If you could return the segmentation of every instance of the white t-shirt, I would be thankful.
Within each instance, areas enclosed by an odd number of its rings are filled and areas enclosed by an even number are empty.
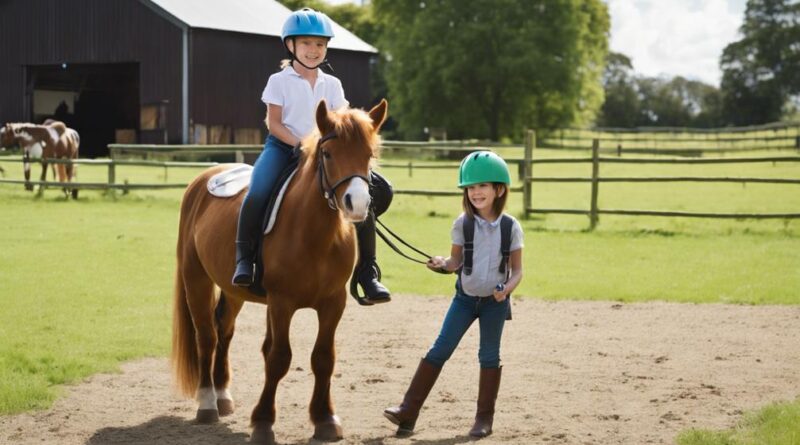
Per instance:
[[[479,216],[475,215],[475,227],[473,243],[473,263],[471,275],[461,274],[461,287],[467,295],[483,297],[492,295],[496,285],[505,282],[505,274],[499,272],[499,267],[502,257],[500,249],[501,245],[501,238],[500,217],[491,223]],[[511,235],[510,252],[520,249],[524,246],[523,231],[520,224],[513,216],[509,215],[513,221]],[[464,247],[463,221],[466,216],[462,213],[454,222],[451,231],[452,244]]]
[[[281,71],[270,76],[261,98],[265,104],[277,105],[282,107],[282,123],[297,137],[302,139],[311,134],[315,127],[315,110],[321,99],[325,99],[329,110],[335,110],[348,106],[349,102],[345,98],[343,88],[339,79],[320,70],[314,87],[289,65]]]

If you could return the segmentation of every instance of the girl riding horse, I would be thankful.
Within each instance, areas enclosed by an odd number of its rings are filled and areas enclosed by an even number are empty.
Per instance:
[[[319,329],[311,359],[315,382],[309,409],[315,428],[314,437],[321,440],[342,439],[341,425],[334,411],[330,393],[335,358],[334,335],[346,304],[347,295],[346,284],[354,267],[356,251],[354,223],[367,219],[370,208],[369,178],[372,159],[377,157],[379,142],[378,131],[386,116],[387,104],[384,100],[368,113],[347,108],[332,112],[322,100],[315,113],[317,132],[304,140],[298,168],[286,191],[273,230],[259,241],[270,254],[264,258],[262,283],[268,294],[264,298],[232,283],[230,278],[234,271],[234,242],[243,192],[233,198],[221,199],[208,194],[207,183],[210,178],[231,166],[214,167],[203,173],[188,186],[181,205],[177,252],[177,266],[173,318],[173,367],[179,386],[186,395],[196,395],[199,404],[197,422],[216,422],[219,416],[233,413],[233,401],[229,392],[230,376],[228,352],[236,317],[246,301],[267,305],[267,331],[262,351],[266,364],[266,382],[258,403],[251,415],[252,443],[274,444],[273,426],[276,418],[275,400],[278,382],[288,373],[292,355],[289,337],[291,319],[298,309],[311,308],[317,311]],[[219,297],[215,297],[215,287],[220,289]]]

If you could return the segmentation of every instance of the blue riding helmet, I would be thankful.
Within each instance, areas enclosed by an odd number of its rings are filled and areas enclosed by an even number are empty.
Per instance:
[[[285,42],[288,37],[301,36],[311,36],[333,38],[334,36],[330,19],[324,13],[307,8],[293,12],[285,22],[282,29],[281,39]]]

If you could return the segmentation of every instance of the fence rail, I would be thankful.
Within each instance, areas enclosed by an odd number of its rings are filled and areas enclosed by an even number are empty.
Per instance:
[[[534,153],[538,150],[535,130],[531,130],[525,133],[525,142],[522,146],[506,144],[476,144],[461,142],[435,142],[431,143],[387,141],[383,142],[384,149],[410,150],[414,152],[451,152],[460,153],[482,148],[522,149],[522,158],[507,157],[508,162],[517,166],[521,185],[511,190],[522,192],[523,209],[526,217],[532,214],[568,214],[589,216],[590,228],[595,228],[601,215],[651,216],[705,218],[758,219],[785,219],[800,218],[800,213],[781,213],[777,214],[688,212],[635,209],[599,209],[599,187],[601,183],[656,183],[683,182],[756,183],[782,185],[800,185],[800,179],[788,178],[673,176],[645,177],[601,177],[600,164],[663,164],[668,165],[781,163],[786,162],[800,162],[800,156],[769,156],[726,158],[645,158],[601,156],[600,138],[593,139],[590,157],[534,159]],[[143,166],[167,168],[198,168],[218,165],[218,162],[182,162],[116,158],[126,154],[148,155],[209,154],[236,154],[238,160],[244,152],[261,152],[262,145],[217,145],[213,146],[185,145],[133,145],[113,144],[109,146],[113,159],[95,160],[84,159],[72,160],[47,160],[55,164],[78,164],[104,166],[108,169],[108,181],[103,183],[68,183],[41,181],[29,181],[0,178],[0,183],[38,185],[45,187],[65,187],[106,190],[122,190],[184,188],[186,183],[167,183],[166,174],[164,184],[140,184],[118,183],[116,177],[116,166]],[[592,183],[589,209],[536,208],[532,205],[533,195],[533,184],[548,183]],[[591,177],[540,177],[533,174],[535,165],[554,164],[592,164]],[[410,178],[415,170],[436,169],[458,169],[459,162],[410,162],[386,162],[381,164],[382,168],[407,170]],[[461,196],[461,191],[445,190],[395,189],[396,194],[430,196]],[[24,162],[21,158],[2,157],[0,162]]]
[[[528,191],[524,197],[524,210],[526,217],[531,214],[564,214],[585,215],[589,217],[591,230],[595,228],[599,220],[599,215],[651,216],[672,217],[709,218],[744,219],[791,219],[800,218],[800,213],[765,214],[761,213],[729,213],[687,212],[633,209],[629,210],[600,209],[598,205],[599,193],[599,184],[603,182],[633,183],[681,182],[761,183],[791,185],[800,184],[800,179],[787,178],[724,177],[680,176],[658,177],[601,177],[599,172],[601,163],[634,164],[741,164],[791,162],[800,162],[800,156],[788,156],[692,159],[626,158],[600,157],[600,142],[597,138],[592,141],[592,158],[565,158],[533,159],[533,153],[536,146],[535,132],[531,129],[525,143],[525,165],[546,164],[559,164],[592,163],[592,177],[535,177],[528,171],[525,176],[525,189],[534,183],[582,183],[591,182],[590,208],[586,210],[580,209],[558,209],[536,208],[532,206],[532,192]]]

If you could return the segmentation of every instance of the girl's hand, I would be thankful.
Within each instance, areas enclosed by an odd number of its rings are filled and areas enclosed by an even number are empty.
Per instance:
[[[505,286],[503,284],[498,284],[493,292],[493,296],[497,302],[502,302],[507,299],[508,293]]]
[[[431,270],[438,273],[448,274],[451,273],[446,267],[447,263],[445,258],[441,256],[434,256],[427,261],[426,266]]]

